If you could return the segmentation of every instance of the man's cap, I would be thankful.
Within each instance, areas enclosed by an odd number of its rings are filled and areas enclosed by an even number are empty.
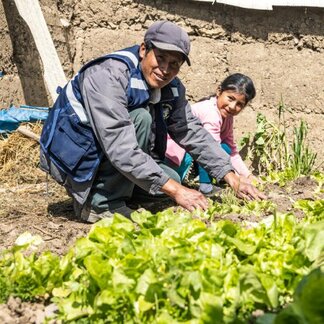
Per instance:
[[[150,26],[145,34],[144,39],[144,43],[149,41],[156,47],[163,50],[174,51],[181,52],[184,56],[187,63],[190,67],[191,64],[188,56],[190,51],[190,40],[188,35],[186,31],[180,27],[173,23],[165,20],[166,21],[159,21],[154,23]]]

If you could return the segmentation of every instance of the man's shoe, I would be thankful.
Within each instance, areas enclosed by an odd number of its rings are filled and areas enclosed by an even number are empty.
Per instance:
[[[86,222],[91,223],[95,223],[100,220],[104,218],[112,218],[115,213],[121,214],[122,215],[128,218],[130,218],[130,216],[134,210],[130,208],[125,205],[121,207],[110,210],[105,211],[101,213],[97,213],[92,209],[90,209],[84,208],[81,213],[81,219]]]
[[[114,214],[117,213],[118,213],[128,218],[130,218],[131,215],[135,210],[132,209],[125,205],[126,206],[124,206],[117,208],[111,210],[110,212]]]

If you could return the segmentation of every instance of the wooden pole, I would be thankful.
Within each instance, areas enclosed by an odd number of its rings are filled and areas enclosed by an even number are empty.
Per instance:
[[[53,42],[39,4],[39,0],[14,0],[19,13],[29,27],[34,39],[43,64],[45,82],[54,103],[55,99],[56,101],[57,95],[56,90],[58,86],[64,86],[67,81],[58,56]],[[39,142],[40,137],[30,130],[23,126],[19,126],[17,131]]]
[[[44,78],[49,92],[54,102],[57,97],[56,89],[59,86],[63,87],[67,81],[58,56],[53,42],[39,4],[39,0],[15,0],[18,11],[29,27],[33,36],[34,40],[42,61],[44,70]]]

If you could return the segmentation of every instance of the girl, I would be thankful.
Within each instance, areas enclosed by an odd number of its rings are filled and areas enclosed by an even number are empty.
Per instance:
[[[216,141],[220,142],[223,148],[230,156],[231,162],[237,174],[243,177],[249,182],[256,180],[244,163],[238,151],[233,135],[233,118],[240,113],[250,100],[254,98],[256,93],[254,85],[251,79],[247,76],[239,73],[235,73],[225,78],[216,91],[216,96],[212,96],[197,103],[192,106],[193,114],[199,118],[205,129],[209,131]],[[191,156],[187,153],[169,137],[167,144],[166,158],[178,167],[176,169],[183,181],[193,162]],[[213,194],[215,189],[208,174],[200,165],[198,168],[200,185],[199,190],[205,194]]]

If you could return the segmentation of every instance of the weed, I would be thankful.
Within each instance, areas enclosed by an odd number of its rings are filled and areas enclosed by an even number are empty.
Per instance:
[[[242,138],[239,145],[247,152],[247,157],[252,163],[252,167],[262,176],[269,181],[270,180],[284,183],[288,180],[292,180],[302,175],[309,175],[313,170],[317,154],[312,152],[309,148],[306,140],[307,136],[307,125],[305,121],[301,121],[299,127],[294,127],[294,137],[290,145],[287,139],[287,131],[284,114],[287,109],[281,99],[278,110],[279,119],[278,124],[268,121],[265,116],[260,113],[257,116],[257,129],[253,137],[249,134]]]

